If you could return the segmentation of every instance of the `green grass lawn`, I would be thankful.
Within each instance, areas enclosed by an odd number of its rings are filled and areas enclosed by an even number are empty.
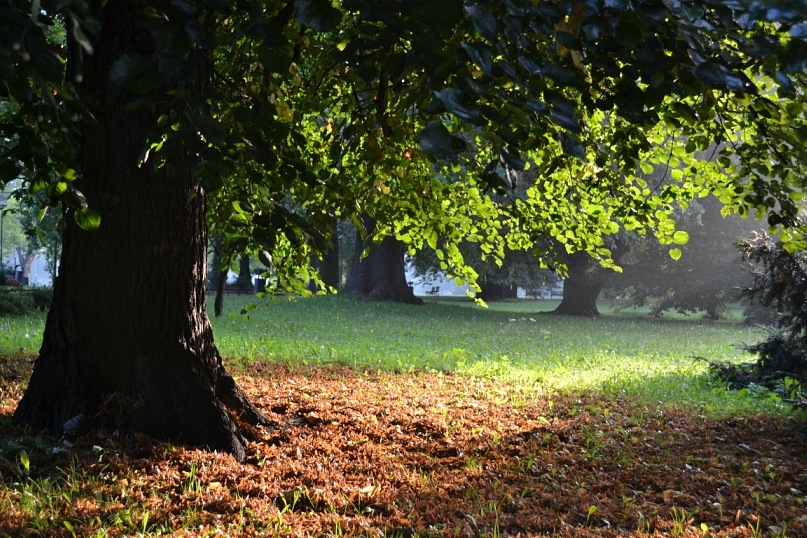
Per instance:
[[[753,360],[741,347],[761,339],[764,330],[731,321],[706,321],[697,316],[653,318],[636,310],[616,310],[604,303],[602,317],[595,319],[552,316],[540,313],[553,309],[557,302],[524,300],[491,303],[487,309],[458,298],[433,298],[421,306],[381,303],[336,296],[291,300],[283,298],[267,302],[245,316],[238,314],[251,297],[227,296],[225,316],[213,320],[216,340],[224,357],[231,363],[261,360],[298,362],[308,364],[342,363],[359,368],[410,371],[422,369],[513,380],[539,390],[603,390],[611,394],[628,394],[655,403],[683,405],[695,412],[735,414],[750,411],[778,412],[782,408],[776,399],[764,393],[740,398],[718,386],[707,376],[707,364],[700,357],[711,360],[739,362]],[[23,346],[30,351],[37,350],[44,317],[0,319],[0,353],[14,352]]]
[[[399,305],[332,296],[290,301],[284,298],[250,312],[248,319],[237,313],[248,298],[228,297],[226,315],[214,322],[216,338],[224,357],[237,360],[265,359],[319,364],[333,362],[364,368],[396,369],[403,371],[430,369],[519,381],[540,390],[591,389],[635,395],[652,403],[662,402],[689,406],[695,411],[729,414],[751,410],[778,411],[779,405],[773,397],[737,398],[716,385],[707,375],[707,363],[695,357],[719,361],[746,362],[753,358],[741,349],[742,345],[758,341],[765,333],[759,328],[745,326],[735,321],[706,321],[694,316],[655,319],[635,310],[615,311],[605,305],[605,315],[596,319],[552,316],[539,313],[553,309],[557,302],[524,300],[491,303],[486,310],[470,301],[451,298],[428,300],[424,306]]]

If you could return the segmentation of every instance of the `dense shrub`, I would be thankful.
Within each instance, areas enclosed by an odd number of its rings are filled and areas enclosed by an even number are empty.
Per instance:
[[[36,287],[34,288],[24,288],[8,286],[0,286],[0,317],[9,316],[17,316],[26,315],[38,310],[45,310],[50,307],[52,300],[53,292],[51,288]]]
[[[777,314],[771,331],[766,339],[747,348],[758,355],[758,360],[749,368],[730,368],[725,365],[713,365],[713,371],[721,378],[736,385],[740,378],[746,381],[742,384],[755,383],[776,390],[795,384],[799,390],[788,390],[783,396],[803,406],[805,398],[804,389],[807,385],[807,251],[789,252],[767,235],[761,234],[741,242],[739,246],[745,260],[753,263],[751,286],[744,290],[744,295],[751,305],[773,309]]]
[[[777,309],[757,304],[747,304],[743,312],[743,319],[745,324],[755,326],[764,326],[771,327],[775,326],[778,320],[778,314]]]
[[[0,287],[0,317],[15,316],[25,315],[33,312],[36,308],[32,295],[16,288],[5,287]]]
[[[53,292],[52,288],[38,287],[34,287],[27,290],[31,296],[35,307],[40,310],[46,310],[50,308],[53,297]]]

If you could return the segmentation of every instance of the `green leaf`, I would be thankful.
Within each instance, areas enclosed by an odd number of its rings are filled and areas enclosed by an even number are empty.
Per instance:
[[[61,181],[50,185],[49,185],[46,192],[49,199],[52,201],[60,200],[64,194],[68,191],[68,183]]]
[[[296,0],[294,6],[296,11],[294,19],[302,25],[317,31],[331,31],[335,30],[342,20],[342,15],[340,11],[332,6],[329,0]]]
[[[294,51],[293,43],[289,40],[285,39],[279,43],[273,44],[264,43],[259,49],[258,55],[261,62],[268,71],[274,73],[287,73],[293,61]]]
[[[411,11],[413,18],[438,30],[449,30],[461,19],[463,11],[463,4],[462,0],[415,0],[414,5]]]
[[[443,103],[447,110],[459,118],[470,123],[477,125],[482,125],[485,123],[482,118],[479,110],[463,103],[465,94],[459,90],[451,88],[447,88],[434,93],[438,99]]]
[[[15,179],[19,176],[20,170],[16,164],[11,158],[6,160],[0,161],[0,185],[3,185]]]
[[[226,128],[216,120],[208,116],[200,116],[194,118],[193,123],[207,142],[216,146],[220,146],[223,145],[227,132]]]
[[[717,61],[710,60],[702,63],[695,69],[695,76],[704,83],[709,86],[714,88],[741,92],[756,93],[756,88],[749,78],[741,72],[732,70],[727,66]]]
[[[265,250],[261,250],[258,254],[259,261],[265,266],[271,269],[274,267],[273,258],[269,252]]]
[[[574,133],[578,133],[581,132],[580,120],[576,112],[574,104],[564,99],[556,99],[552,101],[552,107],[550,111],[551,117],[560,125],[566,129]]]
[[[496,27],[497,29],[496,18],[488,8],[477,6],[470,6],[465,9],[471,17],[475,29],[483,36],[492,41],[495,41],[497,37]]]
[[[673,238],[673,242],[676,244],[682,245],[686,244],[689,240],[689,234],[685,231],[679,230],[674,233]]]
[[[89,208],[85,208],[74,212],[74,218],[77,225],[82,229],[86,231],[93,231],[99,229],[101,222],[101,217],[97,212]]]
[[[682,254],[681,250],[677,248],[672,248],[674,249],[670,249],[669,253],[670,257],[674,260],[679,260]]]
[[[565,154],[584,160],[586,159],[586,152],[584,147],[580,141],[576,136],[563,132],[560,135],[560,140],[562,149]]]
[[[63,195],[63,199],[67,206],[76,209],[82,209],[87,208],[88,204],[84,195],[78,190],[71,186]]]
[[[624,47],[628,49],[633,49],[643,40],[648,28],[648,24],[635,13],[631,12],[624,17],[619,22],[616,29],[616,37],[618,42]]]
[[[155,89],[161,86],[164,82],[164,78],[153,63],[145,56],[138,54],[126,54],[117,59],[110,69],[109,78],[112,82],[124,89],[136,93],[144,93]]]
[[[493,70],[493,63],[491,50],[487,47],[480,45],[466,43],[462,43],[461,45],[468,55],[482,70],[486,75],[491,75]]]
[[[26,473],[30,473],[30,461],[28,453],[24,450],[22,450],[19,455],[20,461]]]
[[[71,14],[70,19],[73,37],[78,44],[82,47],[87,54],[93,54],[93,46],[81,27],[79,19]]]
[[[582,87],[585,83],[583,73],[578,70],[574,70],[566,67],[556,62],[546,62],[541,69],[541,73],[544,78],[548,78],[562,86],[577,87]]]
[[[438,121],[434,121],[427,124],[419,134],[420,144],[423,150],[439,159],[450,159],[454,154],[452,142],[452,137],[444,125]]]

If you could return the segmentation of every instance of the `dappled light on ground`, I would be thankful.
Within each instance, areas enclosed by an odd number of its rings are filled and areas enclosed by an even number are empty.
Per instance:
[[[404,375],[339,367],[319,368],[256,364],[236,373],[244,389],[278,426],[274,430],[258,431],[248,464],[239,464],[229,456],[169,446],[143,438],[85,437],[65,451],[40,438],[23,437],[6,426],[2,432],[4,474],[0,494],[0,533],[25,534],[28,528],[47,535],[92,535],[102,529],[113,535],[162,533],[189,536],[216,533],[238,536],[288,535],[415,536],[526,536],[546,533],[570,536],[666,536],[685,535],[738,536],[807,535],[807,460],[804,423],[759,417],[723,419],[697,418],[684,409],[656,408],[593,393],[549,394],[491,380],[427,373]],[[5,383],[1,410],[7,415],[11,411],[20,386]],[[27,499],[34,494],[48,499],[33,507]],[[24,451],[28,469],[19,458]]]

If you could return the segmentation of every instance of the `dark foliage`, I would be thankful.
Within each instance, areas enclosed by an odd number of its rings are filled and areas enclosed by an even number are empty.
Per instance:
[[[26,290],[31,297],[35,307],[40,310],[45,310],[49,308],[52,302],[53,296],[53,289],[45,287],[36,287]]]
[[[32,313],[37,310],[45,310],[49,308],[52,300],[52,289],[48,288],[23,288],[8,286],[0,287],[0,317],[9,316],[20,316]]]
[[[0,288],[0,317],[22,316],[32,312],[35,308],[33,299],[30,294],[20,291],[16,288],[6,286]]]
[[[734,384],[760,383],[772,389],[780,388],[787,377],[798,382],[802,388],[795,391],[789,390],[784,396],[798,405],[804,405],[805,396],[803,387],[807,384],[807,267],[807,256],[804,251],[788,252],[768,235],[759,234],[738,244],[745,260],[754,263],[751,286],[744,290],[744,296],[752,305],[775,308],[778,314],[774,328],[766,339],[746,348],[760,356],[752,367],[732,371],[724,365],[712,366],[717,376]],[[735,383],[740,376],[748,383]]]
[[[769,236],[764,234],[757,234],[753,238],[742,241],[739,246],[745,260],[755,263],[756,267],[752,269],[752,285],[744,290],[744,296],[750,303],[774,308],[780,313],[776,325],[787,337],[789,341],[803,340],[807,333],[807,253],[800,251],[793,253],[787,251]]]

